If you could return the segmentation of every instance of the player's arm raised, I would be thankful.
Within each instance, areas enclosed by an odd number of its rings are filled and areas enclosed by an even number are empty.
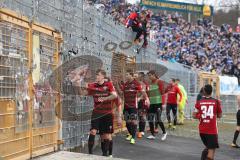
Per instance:
[[[79,72],[75,71],[71,71],[68,76],[68,77],[74,86],[77,87],[78,91],[78,94],[84,96],[90,95],[89,94],[89,90],[88,92],[89,84],[83,81],[83,74],[82,76]]]
[[[106,97],[102,97],[98,98],[98,101],[101,102],[105,101],[109,101],[113,100],[117,98],[117,94],[115,89],[112,83],[109,83],[109,87],[108,85],[110,91],[110,95]]]
[[[117,94],[115,90],[114,92],[110,92],[110,95],[107,97],[102,97],[98,98],[98,101],[101,102],[106,101],[110,101],[116,98],[117,98]]]

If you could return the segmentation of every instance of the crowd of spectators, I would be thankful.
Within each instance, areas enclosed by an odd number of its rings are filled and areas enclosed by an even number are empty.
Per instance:
[[[239,52],[240,42],[239,35],[230,32],[230,28],[226,26],[219,27],[212,24],[210,20],[199,20],[197,24],[189,23],[185,20],[178,14],[170,15],[172,14],[157,14],[152,17],[152,21],[151,40],[158,44],[159,47],[158,52],[158,56],[163,60],[174,62],[178,62],[192,67],[193,68],[203,70],[208,72],[212,72],[220,74],[225,74],[234,75],[238,77],[240,76],[240,57]]]
[[[124,3],[120,0],[96,0],[94,4],[100,4],[104,6],[104,10],[107,14],[111,14],[116,22],[125,25],[126,19],[130,14],[131,12],[136,11],[139,13],[143,10],[151,16],[150,24],[147,24],[150,41],[155,42],[158,46],[157,56],[164,61],[177,62],[191,67],[194,69],[202,70],[208,72],[212,72],[220,74],[234,75],[240,79],[240,36],[238,33],[234,33],[229,25],[216,26],[212,24],[211,20],[206,19],[200,20],[196,23],[188,23],[179,13],[169,14],[163,11],[159,11],[158,13],[153,13],[152,11],[140,6],[139,4],[128,4]]]

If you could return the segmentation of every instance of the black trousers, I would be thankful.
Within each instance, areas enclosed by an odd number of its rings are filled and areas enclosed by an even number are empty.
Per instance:
[[[151,104],[148,112],[148,119],[151,133],[152,133],[153,136],[154,134],[154,126],[156,122],[160,127],[162,129],[163,133],[166,133],[164,125],[161,118],[162,110],[162,104]]]
[[[144,42],[147,41],[147,33],[145,29],[137,26],[132,26],[133,33],[134,32],[138,33],[137,34],[135,38],[135,40],[140,38],[140,37],[143,33],[144,37]]]
[[[135,40],[140,38],[140,37],[143,32],[142,28],[141,28],[137,26],[134,26],[133,24],[132,28],[133,32],[136,32],[137,34],[135,38]]]
[[[171,116],[170,111],[172,110],[173,115],[174,117],[173,116],[174,121],[174,125],[178,124],[177,123],[177,104],[167,104],[166,112],[168,123],[171,123]]]

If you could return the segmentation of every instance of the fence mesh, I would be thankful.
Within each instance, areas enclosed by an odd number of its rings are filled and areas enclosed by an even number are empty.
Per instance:
[[[157,60],[156,49],[156,45],[151,43],[147,49],[142,49],[138,55],[136,52],[136,46],[132,46],[125,50],[119,46],[122,41],[132,42],[134,34],[123,26],[115,22],[113,18],[104,11],[86,3],[82,0],[11,0],[1,0],[0,6],[4,8],[8,8],[28,17],[31,21],[37,21],[52,27],[61,33],[63,37],[63,42],[58,51],[60,52],[62,64],[69,63],[73,59],[84,55],[88,55],[96,57],[101,60],[103,67],[107,72],[108,76],[115,80],[124,79],[124,74],[127,67],[134,68],[135,66],[130,63],[126,63],[126,57],[120,54],[124,54],[136,60],[137,63],[156,63],[166,67],[167,71],[161,78],[167,82],[173,77],[180,79],[182,84],[188,92],[188,103],[185,109],[186,117],[191,117],[191,113],[198,93],[200,88],[198,73],[179,64],[160,61]],[[27,44],[26,37],[28,32],[22,28],[0,21],[0,42],[0,98],[13,98],[20,97],[17,103],[18,108],[24,111],[24,104],[21,99],[24,99],[24,85],[27,85],[24,78],[28,71],[26,68],[28,60],[26,57]],[[35,97],[42,103],[37,104],[33,117],[37,119],[33,127],[38,127],[52,125],[56,123],[54,119],[55,114],[53,108],[50,109],[46,106],[52,106],[56,105],[54,92],[48,89],[48,84],[36,84],[36,93]],[[72,120],[63,120],[61,137],[64,141],[64,149],[74,148],[86,142],[88,133],[90,126],[90,122],[82,120],[80,122]],[[45,81],[55,66],[52,65],[53,59],[53,53],[56,52],[56,44],[55,39],[46,35],[35,32],[33,33],[39,36],[40,54],[41,52],[40,64],[41,68],[40,81]],[[79,112],[88,112],[92,106],[92,99],[88,97],[75,97],[75,103],[70,105],[69,101],[65,102],[67,106],[71,106],[70,110],[75,114]],[[225,113],[233,113],[236,105],[235,97],[227,96],[221,96]],[[21,117],[21,125],[28,123],[23,119],[28,116],[27,113],[19,112],[19,117]],[[106,44],[114,42],[115,50],[106,50]],[[87,60],[92,67],[97,62]],[[67,92],[62,96],[72,98]],[[80,62],[86,62],[83,58]],[[20,125],[20,118],[18,118],[19,123]]]

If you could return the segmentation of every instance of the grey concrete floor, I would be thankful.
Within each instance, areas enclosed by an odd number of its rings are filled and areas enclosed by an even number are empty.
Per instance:
[[[168,136],[166,141],[161,141],[161,135],[158,135],[155,140],[149,140],[143,137],[142,139],[136,141],[136,144],[134,145],[129,144],[129,142],[125,140],[125,135],[121,134],[114,137],[114,147],[113,156],[119,158],[131,159],[136,160],[159,160],[157,159],[166,160],[200,160],[201,153],[204,147],[201,141],[197,139],[187,138],[172,136]],[[229,145],[220,144],[220,148],[216,151],[216,155],[215,160],[240,160],[240,149],[231,148]],[[94,154],[101,155],[101,151],[100,147],[96,147]]]

